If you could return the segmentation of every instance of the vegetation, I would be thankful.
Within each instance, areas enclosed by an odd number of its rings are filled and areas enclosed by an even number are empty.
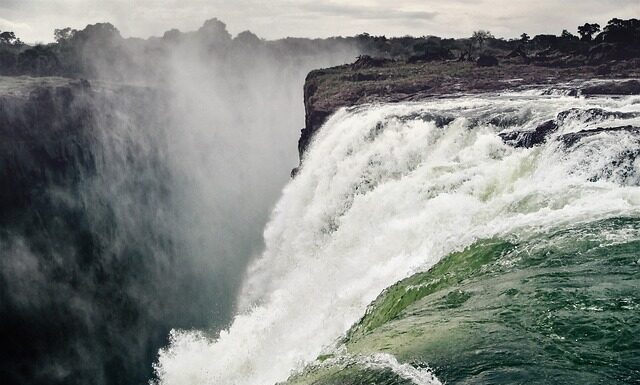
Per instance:
[[[591,41],[594,34],[600,31],[600,25],[598,24],[591,24],[587,23],[582,26],[578,27],[578,32],[581,36],[581,40],[586,41]]]
[[[179,45],[190,45],[203,47],[215,53],[238,49],[251,50],[262,49],[272,51],[274,55],[303,54],[318,48],[340,45],[346,48],[354,48],[363,55],[395,60],[405,60],[411,63],[440,60],[476,61],[478,57],[491,55],[526,64],[538,64],[552,66],[571,66],[572,62],[557,62],[557,57],[571,55],[574,64],[596,64],[600,61],[623,59],[640,56],[640,21],[636,19],[623,20],[615,18],[602,28],[598,24],[587,23],[577,28],[579,37],[564,29],[559,36],[546,34],[531,37],[525,32],[517,39],[496,38],[489,31],[481,30],[475,31],[471,37],[464,39],[449,39],[433,36],[388,38],[384,36],[373,36],[365,33],[352,37],[338,37],[327,39],[302,39],[288,38],[276,41],[265,41],[248,31],[243,32],[234,38],[228,33],[225,24],[216,19],[208,20],[198,31],[186,33],[175,30],[168,31],[161,37],[156,37],[145,40],[132,38],[124,39],[113,25],[106,23],[91,25],[82,30],[68,28],[56,29],[54,33],[55,43],[27,46],[11,31],[0,32],[0,75],[16,75],[84,77],[117,77],[126,72],[130,78],[132,73],[143,77],[163,75],[158,58],[169,53]]]

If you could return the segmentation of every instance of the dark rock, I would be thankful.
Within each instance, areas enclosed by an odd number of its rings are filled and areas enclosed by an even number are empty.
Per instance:
[[[611,74],[612,70],[611,66],[607,64],[606,64],[599,66],[596,70],[596,74],[601,76]]]
[[[121,85],[91,86],[88,82],[57,78],[3,78],[0,93],[0,266],[0,341],[0,376],[2,384],[87,384],[146,383],[152,372],[151,365],[171,328],[186,320],[209,323],[210,317],[197,321],[200,316],[189,314],[198,296],[191,287],[199,287],[198,277],[178,278],[179,268],[186,261],[173,256],[173,238],[158,227],[156,221],[143,213],[155,212],[156,205],[169,206],[168,180],[170,172],[161,158],[163,124],[167,122],[166,95],[151,89]],[[117,217],[124,206],[134,219]],[[163,288],[153,282],[168,282],[175,279],[182,280]],[[25,266],[14,275],[11,266]],[[125,190],[127,203],[119,204]],[[210,303],[209,294],[200,298]]]
[[[568,91],[567,96],[575,97],[579,96],[579,90],[577,89],[572,89]]]
[[[627,80],[629,81],[615,82],[607,82],[591,86],[586,87],[582,89],[582,94],[585,95],[640,95],[640,81],[636,80]]]
[[[544,142],[549,134],[557,130],[558,126],[554,120],[550,120],[535,128],[533,131],[514,131],[498,134],[505,143],[517,148],[530,148],[535,146]]]
[[[481,67],[491,67],[499,65],[499,61],[498,60],[495,56],[489,55],[481,55],[476,62],[477,65]]]
[[[498,134],[506,144],[519,148],[530,148],[542,143],[547,139],[548,135],[556,131],[561,124],[569,117],[581,114],[585,123],[615,118],[616,119],[630,119],[639,116],[635,113],[627,113],[616,111],[608,111],[597,108],[583,110],[578,108],[574,108],[559,113],[556,120],[550,120],[540,125],[531,131],[511,131]],[[609,129],[600,128],[593,130],[587,130],[564,135],[560,138],[565,144],[570,145],[574,143],[582,137],[605,131],[613,131],[628,130],[630,126],[625,126]]]
[[[599,108],[581,109],[577,108],[573,108],[559,113],[557,117],[557,122],[561,124],[570,116],[582,115],[581,120],[587,123],[606,120],[609,119],[631,119],[640,116],[640,114],[631,112],[609,111]]]
[[[560,136],[559,140],[560,139],[567,148],[573,146],[581,140],[588,137],[601,133],[606,132],[630,132],[636,134],[640,134],[640,127],[629,125],[624,126],[610,127],[603,128],[599,128],[588,130],[584,130],[572,133],[565,134]]]

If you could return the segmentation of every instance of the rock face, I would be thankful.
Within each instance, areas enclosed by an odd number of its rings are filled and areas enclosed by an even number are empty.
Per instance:
[[[78,81],[68,81],[61,79],[49,80],[48,84],[39,84],[35,79],[25,79],[19,80],[7,78],[2,83],[5,87],[5,93],[0,96],[0,194],[0,211],[4,214],[0,221],[5,224],[13,223],[13,216],[6,214],[28,208],[38,193],[36,186],[42,187],[49,184],[67,183],[69,175],[74,175],[95,173],[95,161],[89,149],[90,138],[86,130],[92,115],[93,107],[90,102],[93,92],[88,84]]]
[[[635,134],[640,134],[640,127],[629,125],[624,126],[610,127],[599,128],[588,130],[584,130],[573,133],[564,134],[559,139],[568,147],[573,146],[581,140],[585,138],[605,132],[615,133],[618,132],[629,132]]]
[[[579,115],[581,119],[584,123],[600,122],[609,119],[632,119],[638,117],[637,113],[613,111],[609,111],[599,108],[581,109],[577,108],[573,108],[559,113],[555,120],[548,121],[540,125],[533,130],[518,130],[500,133],[499,135],[505,143],[518,148],[530,148],[545,142],[551,133],[556,132],[558,128],[568,117]],[[574,133],[565,134],[560,138],[567,146],[571,146],[581,139],[588,136],[603,132],[613,132],[624,131],[637,132],[638,128],[631,126],[621,126],[623,127],[600,128],[585,130]]]
[[[190,262],[180,258],[180,245],[167,227],[171,220],[171,192],[166,183],[171,174],[163,159],[163,126],[167,120],[164,95],[152,89],[89,83],[85,81],[56,78],[0,78],[0,315],[0,376],[3,384],[144,384],[152,374],[152,364],[172,327],[204,327],[211,317],[196,314],[194,302],[209,301],[211,296],[199,292],[203,283],[186,272]]]
[[[550,120],[538,126],[532,131],[513,131],[499,134],[505,143],[509,144],[517,148],[521,147],[524,148],[530,148],[544,142],[549,134],[557,130],[558,126],[554,120]]]
[[[468,62],[442,61],[423,63],[411,63],[387,61],[377,61],[373,64],[367,59],[361,59],[354,64],[313,71],[307,77],[304,89],[304,96],[306,119],[298,145],[301,160],[316,131],[322,126],[328,117],[340,108],[369,103],[381,103],[422,100],[426,98],[463,93],[473,93],[497,91],[535,85],[553,84],[579,79],[614,79],[640,77],[640,60],[636,59],[621,61],[607,62],[598,66],[587,66],[582,64],[562,65],[554,66],[553,63],[524,65],[501,62],[500,66],[481,67]],[[634,80],[625,82],[604,82],[578,90],[571,91],[571,95],[618,94],[638,94],[640,90],[640,82]],[[529,145],[539,139],[548,127],[541,127],[541,132],[534,133],[521,143]],[[573,58],[563,58],[563,63]]]

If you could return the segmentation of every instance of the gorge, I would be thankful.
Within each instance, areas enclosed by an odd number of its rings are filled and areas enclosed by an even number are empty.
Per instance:
[[[640,60],[635,54],[621,57],[616,43],[569,41],[577,51],[564,52],[560,41],[516,57],[495,38],[495,66],[426,52],[393,56],[376,45],[393,48],[399,41],[370,37],[264,42],[248,32],[231,37],[223,23],[213,19],[195,32],[170,31],[161,38],[124,40],[108,26],[92,26],[50,49],[68,49],[73,60],[39,68],[40,74],[13,73],[0,78],[0,335],[3,341],[0,366],[3,383],[58,384],[372,384],[530,384],[639,383],[640,225]]]

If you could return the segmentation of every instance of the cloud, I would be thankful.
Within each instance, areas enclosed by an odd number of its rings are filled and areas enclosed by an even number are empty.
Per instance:
[[[0,13],[7,22],[3,28],[12,28],[25,41],[51,41],[53,29],[64,27],[82,28],[90,23],[109,21],[116,25],[124,36],[146,37],[162,35],[164,31],[175,28],[185,31],[198,29],[205,19],[216,17],[224,21],[233,34],[249,29],[264,38],[273,39],[289,36],[312,37],[324,37],[365,32],[390,36],[431,34],[452,37],[469,36],[475,29],[489,29],[497,36],[514,37],[526,32],[532,35],[540,33],[559,33],[564,29],[575,31],[577,26],[586,22],[597,22],[603,25],[612,17],[631,18],[640,15],[640,2],[636,0],[605,1],[601,0],[540,0],[533,2],[506,0],[429,0],[330,0],[233,0],[9,0],[0,0]]]
[[[23,31],[28,30],[33,30],[33,29],[29,24],[18,22],[16,22],[3,18],[0,17],[0,30],[4,31],[5,30],[13,30],[11,31],[19,30]]]
[[[299,8],[314,14],[337,17],[335,16],[353,19],[377,20],[381,21],[388,20],[404,20],[408,19],[413,20],[419,19],[430,20],[437,16],[438,12],[418,11],[407,11],[386,7],[358,6],[335,4],[337,3],[323,3],[316,2],[304,4]]]

